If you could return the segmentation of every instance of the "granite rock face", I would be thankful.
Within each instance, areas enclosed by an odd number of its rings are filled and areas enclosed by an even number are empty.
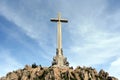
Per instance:
[[[34,65],[30,66],[26,65],[24,69],[20,69],[12,72],[10,72],[5,76],[7,77],[4,77],[0,78],[0,80],[118,80],[117,78],[109,76],[109,73],[105,72],[104,70],[100,70],[99,74],[95,69],[94,69],[90,67],[81,67],[79,66],[75,69],[74,69],[71,67],[67,68],[51,67],[43,67]]]

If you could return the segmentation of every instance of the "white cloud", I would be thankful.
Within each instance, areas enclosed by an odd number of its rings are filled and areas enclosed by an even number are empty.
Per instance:
[[[118,78],[120,79],[120,58],[117,59],[113,62],[112,62],[108,71],[110,74],[110,75],[114,75]]]
[[[5,76],[7,73],[12,71],[23,67],[24,66],[20,64],[16,59],[11,56],[11,52],[10,51],[6,49],[0,48],[0,55],[3,55],[1,56],[0,57],[0,62],[1,60],[0,65],[0,77]]]
[[[25,33],[27,35],[31,38],[35,40],[40,46],[42,48],[47,48],[50,53],[51,51],[51,49],[48,49],[51,47],[48,47],[49,42],[49,38],[53,44],[52,46],[55,47],[54,44],[55,46],[54,41],[55,43],[55,38],[50,38],[53,36],[49,37],[49,35],[55,35],[51,33],[50,32],[50,31],[48,27],[49,27],[46,21],[45,17],[48,17],[48,15],[44,10],[42,7],[40,10],[40,5],[36,1],[32,1],[32,0],[28,2],[26,1],[20,1],[21,4],[23,4],[23,6],[19,5],[17,5],[23,7],[19,9],[20,8],[16,9],[18,8],[15,9],[11,6],[6,3],[1,3],[0,7],[1,7],[0,9],[1,15],[5,16],[8,20],[12,22],[22,29]],[[46,20],[49,21],[49,20],[50,19]],[[48,55],[50,55],[49,52]],[[37,4],[39,5],[36,5]],[[27,11],[29,12],[26,12]],[[46,55],[47,57],[47,54]]]

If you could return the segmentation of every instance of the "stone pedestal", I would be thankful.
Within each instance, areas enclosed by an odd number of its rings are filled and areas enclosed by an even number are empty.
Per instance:
[[[57,48],[56,52],[56,56],[54,57],[53,58],[52,66],[55,67],[69,67],[69,62],[68,62],[66,57],[63,56],[63,52],[61,48],[61,50],[62,54],[61,52],[62,55],[57,54],[59,53]]]

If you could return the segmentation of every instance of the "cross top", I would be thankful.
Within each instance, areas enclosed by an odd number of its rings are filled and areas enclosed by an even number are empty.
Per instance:
[[[61,19],[61,14],[59,12],[58,14],[58,19],[59,23]]]
[[[61,19],[61,15],[62,14],[58,13],[58,18],[51,18],[51,21],[54,22],[62,22],[67,23],[69,21],[66,19]]]

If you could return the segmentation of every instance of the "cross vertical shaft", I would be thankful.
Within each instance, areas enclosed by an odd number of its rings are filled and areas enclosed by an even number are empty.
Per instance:
[[[58,55],[62,55],[62,51],[61,53],[62,49],[62,31],[61,27],[62,29],[61,25],[61,21],[60,23],[61,16],[59,12],[58,16],[58,20],[57,24],[58,22],[57,28],[58,26],[57,31],[57,38],[58,36],[57,41],[57,45],[58,51]]]

